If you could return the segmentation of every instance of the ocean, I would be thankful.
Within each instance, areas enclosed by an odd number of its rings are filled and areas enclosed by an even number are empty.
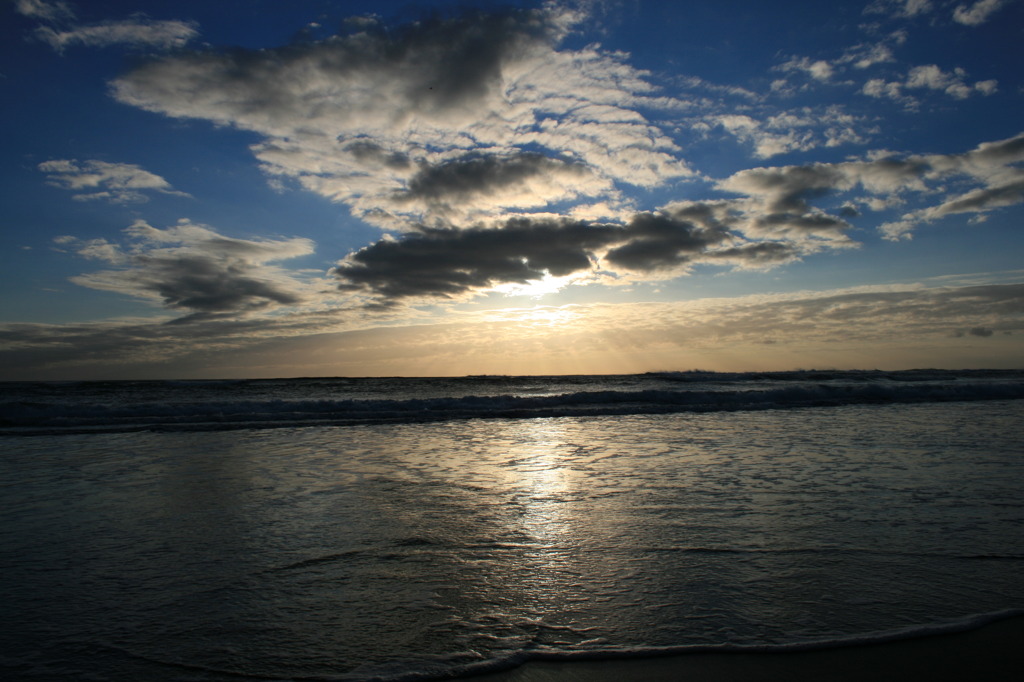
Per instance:
[[[969,628],[1024,611],[1024,371],[919,371],[750,373],[670,372],[628,376],[300,379],[225,381],[21,382],[0,384],[0,624],[0,677],[11,680],[211,681],[249,680],[433,680],[503,669],[534,658],[634,656],[703,650],[777,650],[874,641]]]

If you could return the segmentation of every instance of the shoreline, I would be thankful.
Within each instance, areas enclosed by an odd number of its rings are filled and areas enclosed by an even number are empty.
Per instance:
[[[648,657],[566,660],[562,661],[540,660],[529,661],[514,669],[477,675],[467,678],[480,682],[752,682],[820,681],[849,682],[920,679],[929,682],[976,680],[983,682],[1015,679],[1024,668],[1024,616],[1018,615],[991,622],[978,628],[958,632],[929,634],[897,640],[838,645],[833,647],[794,651],[732,652],[699,652]]]

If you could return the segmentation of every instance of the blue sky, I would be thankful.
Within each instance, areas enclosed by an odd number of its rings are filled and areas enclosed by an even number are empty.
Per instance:
[[[595,2],[441,3],[304,1],[172,2],[10,0],[1,6],[0,86],[5,92],[0,245],[0,378],[29,379],[600,373],[679,369],[754,370],[799,368],[1020,367],[1024,334],[1024,168],[1023,3],[1018,0],[883,0],[851,2]]]

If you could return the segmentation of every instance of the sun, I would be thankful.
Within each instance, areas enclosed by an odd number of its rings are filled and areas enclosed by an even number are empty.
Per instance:
[[[546,274],[540,279],[532,280],[522,283],[505,283],[495,286],[492,291],[503,294],[507,297],[529,297],[535,299],[539,299],[547,295],[557,293],[578,279],[571,275],[558,277]]]

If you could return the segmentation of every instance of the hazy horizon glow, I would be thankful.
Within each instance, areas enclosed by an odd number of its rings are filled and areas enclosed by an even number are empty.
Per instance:
[[[1024,4],[1018,0],[724,3],[479,2],[458,10],[438,3],[336,2],[255,3],[243,10],[210,3],[118,0],[102,10],[58,0],[16,0],[7,4],[0,86],[8,90],[7,129],[16,132],[4,161],[2,308],[0,312],[0,379],[220,378],[307,376],[624,373],[695,368],[724,371],[812,368],[1011,368],[1024,366],[1024,167],[1023,84],[1017,61]]]

